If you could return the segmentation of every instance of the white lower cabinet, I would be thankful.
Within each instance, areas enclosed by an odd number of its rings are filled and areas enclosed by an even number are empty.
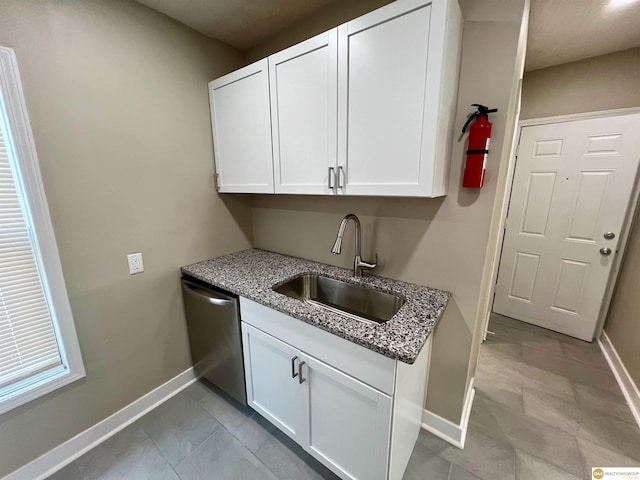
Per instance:
[[[358,480],[401,480],[420,429],[430,353],[430,340],[426,345],[414,365],[403,364],[276,311],[241,297],[242,333],[248,404],[295,441],[309,453],[343,479]]]

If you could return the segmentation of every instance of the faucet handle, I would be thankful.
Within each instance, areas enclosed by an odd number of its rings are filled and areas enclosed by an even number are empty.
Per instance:
[[[363,260],[360,259],[359,263],[359,267],[367,269],[372,269],[376,268],[378,260],[378,256],[376,252],[375,256],[375,260],[373,263],[367,262]]]

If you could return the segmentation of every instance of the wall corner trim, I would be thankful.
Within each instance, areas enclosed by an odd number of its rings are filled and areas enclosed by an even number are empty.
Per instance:
[[[440,438],[455,446],[460,449],[464,448],[473,401],[475,396],[474,379],[472,379],[467,390],[466,398],[461,417],[461,421],[459,425],[452,422],[426,409],[423,410],[423,419],[422,428]]]
[[[196,379],[192,366],[191,367],[94,425],[6,476],[1,480],[39,480],[44,479],[67,465],[94,447],[100,444],[156,407],[194,383]]]
[[[607,334],[603,331],[598,341],[598,343],[620,387],[630,409],[639,427],[640,427],[640,391],[624,365]]]

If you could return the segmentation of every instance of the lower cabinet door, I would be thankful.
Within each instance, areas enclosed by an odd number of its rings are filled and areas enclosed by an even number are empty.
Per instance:
[[[243,342],[247,395],[248,404],[282,431],[303,446],[308,435],[307,431],[308,425],[306,414],[306,387],[300,383],[301,353],[289,345],[243,322],[242,323]]]
[[[309,426],[306,450],[341,477],[347,479],[372,480],[385,479],[387,475],[389,451],[392,398],[312,357],[304,356],[303,373],[308,384],[308,412]]]

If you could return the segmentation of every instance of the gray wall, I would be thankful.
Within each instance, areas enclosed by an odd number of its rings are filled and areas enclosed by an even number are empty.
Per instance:
[[[217,197],[212,183],[213,157],[206,82],[241,65],[242,55],[227,46],[209,39],[130,0],[2,0],[0,8],[0,45],[14,48],[18,59],[50,209],[87,374],[87,378],[0,416],[0,478],[91,426],[188,368],[190,363],[178,278],[181,265],[251,246],[251,210],[236,196]],[[140,275],[128,276],[125,254],[142,250],[146,272]]]
[[[605,330],[627,370],[637,386],[640,386],[640,297],[638,293],[640,289],[640,222],[636,219],[625,254],[624,261],[622,265],[606,321]]]
[[[527,72],[523,80],[522,105],[521,117],[525,119],[630,107],[640,105],[640,47],[565,64]]]
[[[522,117],[531,118],[632,107],[640,107],[640,47],[529,72],[524,77],[522,103]],[[606,321],[605,329],[619,355],[636,384],[640,385],[640,298],[638,292],[640,273],[640,222],[636,221],[631,234]]]
[[[253,225],[254,243],[257,247],[350,268],[353,257],[353,240],[346,240],[342,256],[333,256],[330,251],[340,219],[349,212],[357,214],[363,223],[366,258],[377,252],[380,266],[375,273],[453,292],[453,302],[435,333],[427,408],[454,423],[459,423],[466,390],[474,372],[477,350],[474,340],[491,218],[498,185],[498,169],[507,128],[506,116],[512,97],[514,78],[519,78],[516,59],[524,5],[522,0],[512,17],[503,21],[466,21],[464,27],[462,67],[455,126],[460,128],[471,111],[470,103],[483,103],[501,109],[493,118],[494,130],[491,159],[485,186],[481,191],[460,188],[466,139],[457,139],[453,148],[449,193],[445,198],[429,199],[280,196],[255,196],[253,202]],[[316,22],[298,25],[293,33],[275,39],[248,52],[247,60],[252,61],[317,33]],[[329,28],[349,19],[336,14],[334,24],[323,23],[324,28]]]

